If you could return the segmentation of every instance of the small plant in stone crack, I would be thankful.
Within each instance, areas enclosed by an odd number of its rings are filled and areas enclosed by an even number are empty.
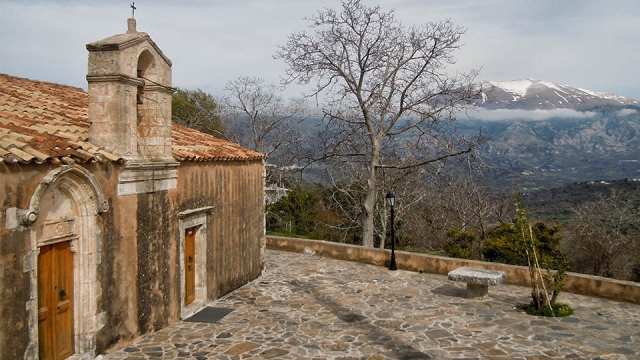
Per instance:
[[[557,298],[564,285],[564,277],[569,266],[569,262],[565,254],[554,248],[545,249],[543,253],[540,248],[553,241],[543,238],[554,234],[538,228],[534,230],[534,226],[539,227],[547,226],[542,223],[537,223],[532,226],[527,217],[526,211],[522,207],[520,194],[516,194],[516,216],[515,223],[518,234],[516,241],[524,254],[528,265],[532,292],[532,302],[521,307],[529,314],[540,316],[569,316],[574,312],[569,305],[557,302]]]

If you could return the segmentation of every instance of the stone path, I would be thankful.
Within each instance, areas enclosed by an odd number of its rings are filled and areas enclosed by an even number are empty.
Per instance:
[[[450,281],[444,276],[401,271],[390,271],[383,267],[340,261],[309,255],[267,251],[265,272],[262,277],[211,304],[216,307],[231,307],[235,310],[215,324],[178,322],[119,351],[105,356],[104,359],[250,359],[442,359],[446,358],[465,359],[640,359],[640,305],[629,304],[565,293],[560,294],[560,301],[569,303],[576,313],[572,316],[563,318],[542,318],[526,315],[514,307],[530,301],[529,289],[504,284],[491,287],[488,298],[480,300],[465,299],[465,284]]]

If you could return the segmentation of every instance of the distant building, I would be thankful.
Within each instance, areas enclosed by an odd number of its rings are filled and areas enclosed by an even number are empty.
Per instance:
[[[264,155],[171,122],[172,73],[171,62],[147,34],[136,31],[135,20],[129,19],[128,32],[86,45],[89,52],[88,93],[74,87],[0,75],[0,295],[0,359],[88,358],[125,345],[191,314],[205,304],[257,278],[263,270],[264,238]]]
[[[271,204],[277,202],[282,198],[286,196],[289,190],[289,189],[282,186],[280,186],[276,184],[268,185],[265,189],[265,199],[266,203]]]

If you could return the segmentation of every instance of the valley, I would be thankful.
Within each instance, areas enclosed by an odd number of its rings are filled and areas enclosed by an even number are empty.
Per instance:
[[[477,153],[486,168],[486,174],[493,189],[519,188],[526,190],[550,188],[576,182],[600,180],[614,180],[630,178],[640,178],[640,101],[612,94],[602,93],[544,81],[529,79],[499,82],[491,80],[491,89],[476,105],[476,109],[465,118],[459,118],[457,125],[460,135],[469,137],[481,133],[484,139]]]
[[[485,139],[478,150],[479,157],[486,166],[486,173],[493,188],[500,189],[517,187],[527,190],[554,187],[574,182],[600,180],[613,180],[629,178],[640,178],[640,107],[631,107],[602,106],[590,110],[591,115],[587,118],[561,118],[557,117],[544,120],[513,119],[507,120],[463,120],[458,123],[459,131],[467,137],[480,132]],[[619,114],[626,109],[630,111]]]

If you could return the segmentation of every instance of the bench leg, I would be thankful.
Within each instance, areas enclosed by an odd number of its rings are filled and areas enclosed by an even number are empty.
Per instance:
[[[488,285],[467,283],[467,298],[482,298],[488,295]]]

